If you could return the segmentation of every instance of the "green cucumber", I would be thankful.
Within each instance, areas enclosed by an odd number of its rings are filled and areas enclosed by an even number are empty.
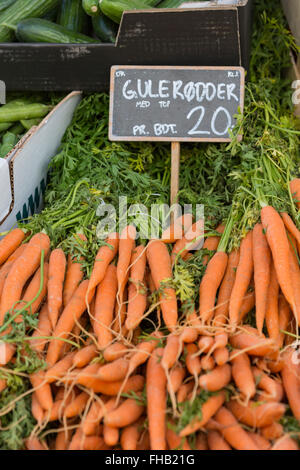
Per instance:
[[[57,6],[60,0],[18,0],[0,14],[0,43],[5,42],[11,42],[14,38],[14,30],[18,23],[22,20],[28,18],[41,17],[43,16]]]
[[[38,103],[33,104],[17,105],[8,107],[3,106],[0,110],[0,123],[6,122],[15,122],[24,119],[43,118],[53,107]]]
[[[100,8],[103,13],[109,18],[116,23],[120,23],[122,17],[123,11],[137,10],[150,9],[149,3],[145,1],[135,0],[100,0]]]
[[[176,8],[180,6],[183,2],[185,0],[163,0],[163,1],[159,3],[158,8]]]
[[[18,122],[12,126],[9,130],[10,132],[16,134],[14,135],[19,135],[24,133],[24,126],[19,122]]]
[[[13,4],[16,0],[0,0],[0,12],[1,12],[6,9]]]
[[[58,16],[57,21],[58,24],[72,31],[82,33],[86,25],[86,15],[82,7],[82,0],[62,0],[60,7]]]
[[[37,118],[33,119],[26,119],[28,120],[23,119],[20,121],[22,126],[27,130],[29,130],[34,126],[38,125],[41,121],[41,118]]]
[[[10,132],[6,132],[3,137],[2,140],[2,144],[0,147],[0,158],[4,158],[14,147],[16,144],[18,140],[15,134]]]
[[[13,122],[3,122],[1,123],[0,124],[0,132],[5,131],[10,128],[13,124]]]
[[[29,43],[27,42],[48,43],[79,43],[83,44],[90,43],[99,43],[100,41],[85,35],[71,31],[61,26],[43,19],[31,18],[20,22],[17,27],[16,35],[19,41]]]
[[[100,10],[99,5],[99,0],[82,0],[82,6],[87,15],[92,16],[94,16],[98,14]]]
[[[118,25],[109,18],[101,12],[96,16],[92,17],[92,23],[94,32],[98,38],[102,41],[106,43],[110,42],[115,43],[118,30]]]

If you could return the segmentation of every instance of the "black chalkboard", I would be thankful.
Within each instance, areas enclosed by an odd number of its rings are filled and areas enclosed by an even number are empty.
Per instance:
[[[211,67],[147,66],[112,66],[111,71],[110,96],[110,115],[109,136],[110,140],[177,141],[230,141],[229,129],[233,128],[235,124],[235,116],[239,108],[243,111],[244,93],[244,69],[240,67]]]

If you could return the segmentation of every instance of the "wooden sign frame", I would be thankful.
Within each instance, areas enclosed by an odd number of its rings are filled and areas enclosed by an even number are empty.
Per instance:
[[[229,67],[231,66],[136,66],[116,65],[111,67],[110,78],[110,93],[109,116],[109,139],[112,141],[129,141],[176,142],[230,142],[231,138],[198,137],[173,137],[167,136],[163,137],[155,136],[157,137],[137,136],[116,136],[112,134],[114,105],[113,101],[115,82],[115,71],[120,68],[123,70],[129,69],[154,70],[201,70],[206,71],[211,70],[234,71],[239,71],[241,75],[240,86],[240,107],[242,114],[244,109],[245,76],[245,70],[243,67],[235,66]],[[238,135],[238,140],[242,139],[242,135]]]

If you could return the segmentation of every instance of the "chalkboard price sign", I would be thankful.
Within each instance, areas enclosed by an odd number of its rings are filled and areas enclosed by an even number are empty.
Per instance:
[[[142,66],[112,66],[111,72],[109,136],[110,140],[127,140],[183,142],[188,141],[212,141],[223,142],[230,141],[230,131],[235,125],[236,121],[235,116],[239,109],[243,112],[244,96],[244,69],[240,67],[196,67]]]

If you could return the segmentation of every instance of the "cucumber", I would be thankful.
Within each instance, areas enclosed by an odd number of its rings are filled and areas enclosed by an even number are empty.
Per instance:
[[[184,0],[163,0],[163,1],[159,3],[158,8],[176,8],[182,4]]]
[[[117,24],[110,19],[101,12],[96,16],[92,17],[92,23],[94,32],[99,39],[104,42],[109,43],[107,42],[115,43],[118,30]]]
[[[24,130],[24,128],[22,124],[21,123],[17,123],[13,125],[9,130],[10,132],[16,134],[14,135],[19,135],[23,134]]]
[[[16,0],[0,0],[0,12],[1,12],[6,9],[13,4]]]
[[[16,35],[19,41],[29,43],[27,42],[50,43],[79,43],[83,44],[90,43],[99,43],[100,41],[85,35],[71,31],[61,26],[43,19],[31,18],[20,22],[17,27]]]
[[[0,123],[0,132],[5,131],[10,128],[13,124],[13,122],[2,122],[4,123]]]
[[[124,11],[137,10],[149,9],[150,8],[149,4],[145,1],[135,0],[100,0],[100,8],[103,13],[109,18],[116,23],[120,23],[121,18]]]
[[[20,121],[22,126],[27,130],[29,130],[34,126],[38,125],[41,121],[41,118],[37,118],[33,119],[26,119],[28,120],[23,119]]]
[[[99,5],[99,0],[82,0],[82,6],[86,14],[90,16],[94,16],[98,14],[100,10]]]
[[[0,158],[4,158],[14,147],[16,144],[18,140],[16,135],[15,134],[10,132],[6,132],[3,137],[2,141],[2,145],[0,147]]]
[[[18,0],[0,14],[0,43],[5,42],[11,42],[14,38],[14,30],[18,23],[22,20],[28,18],[41,17],[54,8],[59,4],[59,0]]]
[[[82,7],[82,0],[62,0],[60,7],[58,16],[57,21],[58,24],[72,31],[82,33],[86,25],[86,15]]]
[[[34,104],[16,105],[15,106],[7,107],[3,106],[0,110],[0,123],[6,122],[14,122],[19,121],[23,119],[42,118],[50,111],[52,107],[39,103]]]
[[[47,19],[46,20],[55,22],[57,18],[58,14],[58,9],[57,7],[53,9],[47,13],[43,16],[43,19]]]

